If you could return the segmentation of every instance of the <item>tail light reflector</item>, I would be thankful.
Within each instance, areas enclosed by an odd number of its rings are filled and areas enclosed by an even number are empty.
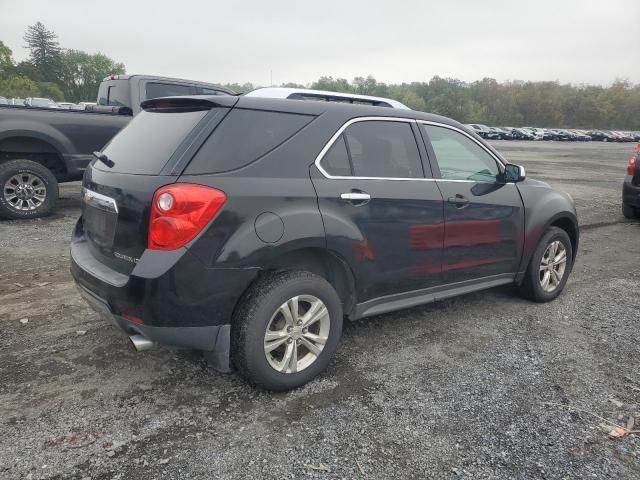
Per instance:
[[[177,183],[162,187],[155,192],[152,205],[149,223],[148,248],[156,250],[172,250],[182,247],[195,238],[217,213],[226,201],[226,196],[224,192],[214,188],[196,184]]]
[[[640,154],[632,156],[627,167],[627,175],[633,176],[637,173],[636,172],[638,165],[638,156],[640,156]]]

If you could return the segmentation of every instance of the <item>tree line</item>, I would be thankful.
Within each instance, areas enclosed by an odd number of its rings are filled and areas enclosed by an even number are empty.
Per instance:
[[[102,53],[91,54],[80,50],[61,48],[55,33],[44,26],[40,21],[28,28],[23,38],[30,53],[29,57],[26,61],[15,62],[12,51],[0,40],[0,95],[9,98],[44,97],[59,101],[95,101],[99,84],[108,74],[125,74],[125,67],[123,63],[116,62]]]
[[[624,80],[617,80],[611,86],[575,85],[549,81],[539,82],[516,81],[500,83],[490,77],[470,83],[458,79],[435,76],[428,82],[416,82],[397,84],[386,84],[378,81],[373,77],[357,77],[352,80],[324,76],[307,86],[314,89],[387,97],[400,101],[413,109],[442,115],[453,118],[463,123],[480,123],[492,126],[533,126],[553,128],[593,128],[623,130],[640,130],[640,85],[634,85]],[[249,91],[255,87],[251,84],[232,84],[228,86],[237,91]],[[300,84],[290,83],[281,86],[296,87],[306,87]]]
[[[373,76],[357,77],[352,80],[323,76],[309,85],[285,83],[283,87],[302,87],[393,98],[414,109],[444,115],[465,123],[481,123],[497,126],[537,126],[554,128],[591,128],[633,130],[640,130],[640,86],[619,79],[609,86],[563,84],[551,81],[537,82],[514,81],[501,83],[489,77],[475,82],[464,82],[458,79],[435,76],[428,81],[394,84],[379,82]],[[39,22],[28,27],[24,39],[31,54],[27,60],[17,63],[13,59],[11,50],[0,40],[0,95],[7,97],[43,96],[56,100],[81,101],[95,101],[98,87],[103,78],[111,74],[125,74],[125,66],[100,53],[91,54],[78,50],[61,48],[55,34]],[[250,83],[225,85],[238,92],[246,92],[258,87]]]

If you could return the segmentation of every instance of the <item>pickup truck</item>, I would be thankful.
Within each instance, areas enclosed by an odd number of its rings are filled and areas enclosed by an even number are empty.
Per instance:
[[[80,180],[86,167],[93,157],[93,152],[101,150],[140,110],[140,105],[144,100],[168,96],[195,95],[235,95],[233,91],[217,85],[194,81],[142,75],[113,75],[104,79],[99,88],[96,105],[89,106],[82,111],[6,105],[0,104],[0,211],[0,217],[15,219],[34,218],[47,215],[53,207],[58,196],[58,183]]]

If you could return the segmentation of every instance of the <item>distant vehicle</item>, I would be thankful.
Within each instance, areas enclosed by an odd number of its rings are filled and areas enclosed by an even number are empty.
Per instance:
[[[77,105],[71,102],[57,102],[57,106],[61,109],[65,109],[69,110],[70,109],[75,109],[73,108]]]
[[[0,217],[17,219],[41,217],[49,213],[58,195],[58,183],[79,180],[90,161],[95,158],[91,153],[99,150],[141,111],[140,104],[147,99],[169,96],[188,95],[234,95],[233,91],[217,85],[194,81],[142,75],[127,75],[105,77],[99,88],[97,105],[90,105],[83,111],[50,108],[52,100],[44,98],[30,98],[25,101],[30,108],[18,109],[7,106],[0,106]],[[21,188],[19,192],[7,183],[20,178],[29,178],[30,188]]]
[[[97,105],[97,103],[95,102],[78,102],[77,104],[78,110],[84,110],[88,107],[91,107]]]
[[[9,105],[18,106],[25,106],[25,100],[21,98],[11,98],[8,103]]]
[[[613,131],[612,133],[616,135],[618,138],[620,142],[632,142],[634,141],[633,137],[629,136],[627,133],[619,131]]]
[[[523,129],[524,129],[533,135],[535,140],[543,140],[544,138],[544,130],[540,128],[534,127],[523,127]]]
[[[51,108],[57,108],[56,102],[51,99],[47,98],[31,97],[25,98],[25,105],[30,107]]]
[[[614,136],[607,132],[600,130],[592,130],[587,132],[588,135],[591,136],[592,140],[596,141],[605,142],[611,142],[616,140]]]
[[[8,105],[9,103],[9,102],[6,97],[0,96],[0,105]]]
[[[72,235],[70,250],[71,273],[84,299],[103,319],[126,334],[137,349],[146,349],[157,343],[202,350],[215,368],[228,372],[232,364],[250,383],[276,391],[290,390],[309,382],[326,368],[337,350],[345,316],[353,320],[398,310],[500,285],[519,285],[526,299],[548,303],[561,293],[572,269],[579,242],[578,222],[572,197],[526,176],[524,168],[506,162],[496,150],[454,120],[417,111],[339,103],[239,96],[195,97],[160,98],[142,103],[144,110],[98,154],[103,160],[90,163],[83,178],[82,212]]]
[[[483,138],[488,138],[490,131],[488,126],[481,124],[467,124],[466,126],[473,130],[478,135]]]
[[[554,131],[556,135],[556,140],[563,141],[576,141],[578,137],[574,134],[566,130],[558,129],[553,129],[553,133]]]
[[[254,90],[244,95],[250,97],[290,99],[313,101],[323,101],[387,107],[402,109],[411,109],[398,101],[387,98],[355,94],[298,88],[265,87]]]
[[[503,139],[508,140],[512,140],[516,139],[516,136],[513,127],[498,127],[504,134]]]
[[[627,166],[626,175],[623,183],[622,202],[622,213],[627,218],[640,218],[640,144],[638,144],[635,152],[629,161]]]
[[[590,136],[583,131],[577,130],[569,130],[569,132],[575,135],[577,141],[583,141],[583,142],[592,140],[591,136]]]
[[[530,132],[522,128],[516,128],[514,129],[516,137],[516,138],[520,140],[534,140],[535,136]]]
[[[487,138],[490,139],[499,140],[503,140],[507,137],[507,133],[501,129],[497,127],[489,127],[489,130]]]

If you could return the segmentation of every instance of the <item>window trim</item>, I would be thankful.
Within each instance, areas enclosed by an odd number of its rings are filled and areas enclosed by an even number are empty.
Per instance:
[[[392,121],[406,123],[411,127],[411,124],[416,124],[416,120],[411,118],[391,117],[357,117],[349,120],[342,125],[323,148],[318,155],[314,163],[323,176],[329,179],[346,180],[381,180],[404,181],[433,181],[436,179],[428,178],[424,178],[424,167],[422,157],[418,143],[417,146],[423,173],[423,178],[385,177],[346,176],[334,176],[329,174],[320,164],[325,155],[335,142],[344,132],[350,125],[360,122],[371,121]],[[410,130],[416,142],[420,142],[418,138],[415,138],[415,134],[413,129]],[[345,144],[349,144],[345,140]]]
[[[324,177],[329,179],[344,180],[380,180],[403,181],[427,181],[434,182],[439,181],[448,182],[471,183],[479,183],[472,180],[459,180],[445,179],[441,178],[439,167],[437,173],[440,178],[411,178],[387,177],[336,176],[330,175],[321,165],[321,161],[328,151],[349,126],[357,122],[370,121],[393,121],[402,122],[415,125],[419,128],[419,124],[424,124],[447,128],[462,134],[471,140],[487,152],[497,163],[503,171],[505,163],[490,150],[471,135],[458,127],[439,122],[425,120],[400,117],[357,117],[351,119],[344,123],[325,145],[316,158],[314,164]],[[433,152],[430,140],[421,133],[422,140],[428,153]],[[437,157],[432,160],[435,161],[437,167]],[[427,161],[431,162],[431,157]]]

